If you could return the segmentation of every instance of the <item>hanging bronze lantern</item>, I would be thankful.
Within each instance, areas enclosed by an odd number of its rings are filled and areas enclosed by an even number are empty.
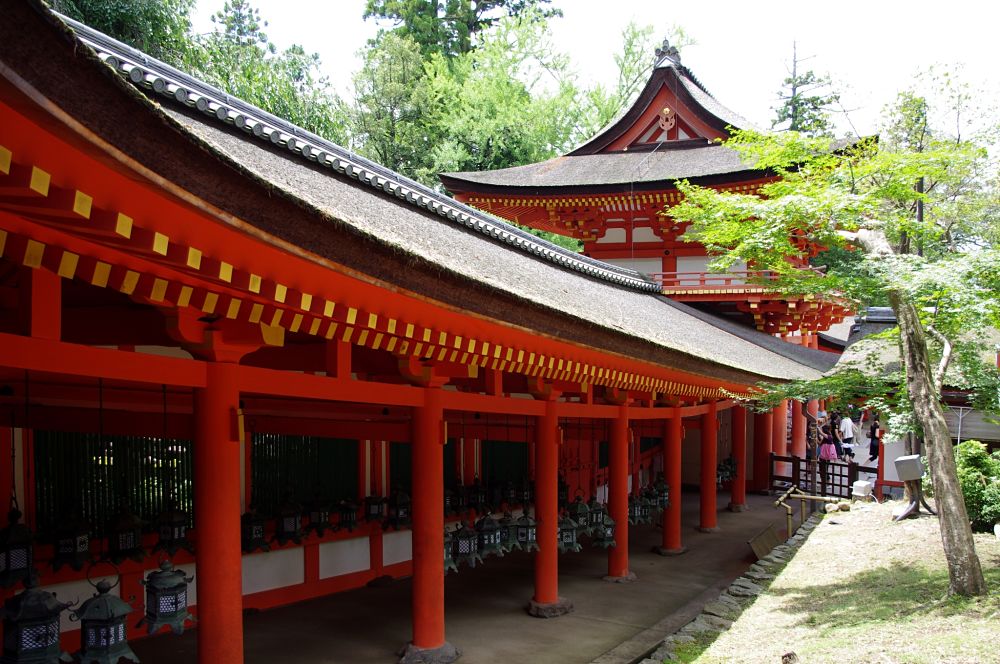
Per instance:
[[[28,527],[20,523],[22,514],[18,508],[16,498],[11,496],[11,508],[8,514],[8,526],[0,531],[0,587],[10,587],[29,578],[33,571],[33,535]]]
[[[469,527],[467,523],[463,522],[453,535],[453,558],[458,563],[465,563],[474,568],[477,562],[482,563],[483,561],[478,548],[478,535],[475,530]]]
[[[664,478],[663,473],[659,473],[657,480],[651,487],[652,496],[654,505],[657,510],[662,511],[668,508],[670,504],[669,495],[669,487]]]
[[[0,611],[3,621],[3,647],[0,662],[7,664],[54,664],[73,661],[69,655],[60,650],[60,614],[73,603],[60,603],[54,594],[37,588],[37,578],[32,574],[25,582],[25,590],[6,600]]]
[[[503,494],[504,503],[509,507],[515,504],[518,498],[518,490],[515,484],[508,480],[504,485]]]
[[[244,553],[251,553],[258,549],[269,552],[270,548],[265,538],[266,524],[266,519],[257,513],[255,508],[251,505],[246,512],[241,517],[241,548]]]
[[[307,531],[311,532],[315,532],[318,537],[322,537],[327,529],[333,529],[330,522],[331,512],[329,504],[317,496],[310,503],[308,513],[308,520]]]
[[[532,497],[532,489],[531,484],[527,479],[523,479],[520,488],[518,498],[522,507],[531,503]]]
[[[561,553],[570,552],[579,552],[581,549],[577,536],[578,528],[578,523],[569,516],[564,516],[559,520],[558,527],[558,536],[557,541],[558,545],[558,549]]]
[[[603,517],[602,513],[607,511],[604,505],[598,501],[595,494],[588,503],[588,532],[591,536],[595,536],[602,526]]]
[[[350,533],[357,527],[358,511],[358,507],[353,501],[345,499],[341,501],[338,507],[338,522],[335,527],[335,530],[347,529]]]
[[[386,520],[383,526],[386,530],[390,527],[397,530],[401,527],[405,527],[409,525],[411,521],[411,501],[409,495],[405,493],[402,489],[397,488],[390,497],[387,504],[387,513]]]
[[[468,507],[479,513],[483,512],[487,502],[487,493],[486,489],[480,482],[478,477],[476,477],[473,485],[468,490],[468,496],[467,503]]]
[[[444,537],[444,563],[445,575],[450,571],[458,572],[458,568],[453,557],[453,550],[454,542],[452,533],[446,527]]]
[[[290,493],[279,510],[278,518],[276,519],[275,532],[271,542],[277,541],[279,545],[283,545],[290,541],[296,544],[301,544],[302,529],[301,523],[302,519],[302,511],[300,506],[292,500]]]
[[[616,546],[615,535],[616,525],[614,520],[603,507],[599,512],[601,521],[596,530],[592,529],[592,545],[605,549]]]
[[[590,510],[587,504],[583,501],[582,492],[575,497],[573,504],[569,505],[568,512],[569,515],[577,525],[577,535],[590,534]]]
[[[120,576],[118,581],[113,585],[103,578],[95,586],[97,593],[72,612],[71,620],[79,620],[81,624],[81,649],[76,656],[82,664],[117,664],[122,657],[136,662],[140,661],[127,643],[127,628],[126,621],[132,610],[131,605],[109,592],[120,582]]]
[[[558,478],[558,486],[557,493],[558,505],[561,510],[567,507],[569,502],[569,487],[561,475]]]
[[[194,552],[193,546],[187,536],[188,520],[188,513],[177,508],[176,503],[172,500],[166,511],[160,515],[157,521],[157,529],[159,536],[158,542],[153,548],[152,553],[162,550],[172,557],[178,550],[183,549],[193,554]]]
[[[51,564],[54,571],[58,571],[63,565],[67,565],[79,572],[91,560],[90,551],[90,528],[88,523],[81,517],[77,509],[70,509],[65,518],[61,519],[55,526],[52,539],[53,545],[53,557]]]
[[[369,496],[365,498],[365,521],[372,522],[381,521],[385,515],[386,500],[384,498],[375,496]]]
[[[455,514],[455,492],[448,488],[444,493],[444,515],[449,516]]]
[[[487,513],[476,522],[475,527],[478,539],[477,540],[479,550],[483,556],[496,555],[500,557],[504,556],[504,550],[501,544],[501,529],[497,520],[493,517],[491,513]]]
[[[651,523],[649,505],[642,496],[630,495],[628,501],[628,520],[630,525],[636,525],[646,523]]]
[[[109,526],[108,545],[108,551],[105,557],[116,565],[128,559],[141,563],[145,556],[145,552],[142,547],[142,528],[147,523],[135,515],[127,506],[118,515],[114,517]]]
[[[521,550],[526,551],[538,551],[537,538],[537,525],[534,519],[529,516],[526,506],[517,521],[517,542]]]
[[[503,518],[498,521],[500,547],[504,553],[508,553],[518,547],[516,529],[517,525],[516,520],[512,518],[511,512],[508,511],[504,513]]]
[[[145,579],[139,582],[146,587],[145,615],[136,626],[141,626],[145,623],[149,634],[155,633],[160,627],[169,626],[174,633],[183,634],[185,621],[195,620],[188,611],[188,585],[195,577],[185,577],[184,572],[174,568],[169,560],[161,560],[159,569],[150,572]]]

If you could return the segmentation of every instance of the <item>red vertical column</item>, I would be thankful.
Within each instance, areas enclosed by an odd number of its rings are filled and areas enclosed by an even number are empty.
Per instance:
[[[791,453],[791,455],[804,458],[806,453],[806,434],[805,421],[803,413],[802,403],[798,401],[792,401]]]
[[[238,369],[235,364],[209,362],[206,366],[206,387],[195,391],[195,441],[194,452],[195,514],[198,530],[196,561],[198,576],[198,616],[197,645],[199,661],[226,664],[239,664],[243,662],[242,592],[240,517],[240,449],[237,416],[239,405]]]
[[[769,482],[769,457],[773,435],[773,411],[764,413],[754,413],[753,476],[752,489],[759,492],[767,491]]]
[[[665,438],[663,442],[664,464],[664,477],[669,487],[670,495],[670,504],[664,512],[662,525],[663,533],[662,546],[654,550],[662,555],[676,555],[686,551],[681,542],[681,508],[682,504],[681,481],[682,419],[679,405],[671,408],[671,417],[667,422]]]
[[[701,463],[700,486],[700,524],[699,529],[703,532],[718,532],[717,519],[717,467],[718,463],[717,436],[718,423],[717,418],[717,403],[713,401],[708,404],[708,410],[701,418]]]
[[[400,661],[404,663],[427,662],[451,662],[458,658],[459,652],[445,640],[444,552],[443,475],[443,412],[440,388],[424,388],[424,405],[414,409],[412,419],[412,548],[413,577],[412,586],[412,608],[413,638]]]
[[[545,415],[536,419],[535,463],[535,501],[538,551],[535,555],[535,583],[534,596],[528,607],[528,614],[548,619],[569,613],[573,608],[572,602],[558,596],[558,452],[558,427],[557,402],[551,398],[545,402]]]
[[[615,523],[615,536],[616,546],[609,549],[608,574],[604,579],[616,582],[624,582],[634,580],[635,576],[629,569],[629,559],[628,488],[629,465],[628,444],[628,405],[620,405],[618,416],[612,422],[609,452],[609,512]]]
[[[772,438],[772,452],[778,456],[786,456],[789,454],[788,417],[788,400],[782,400],[773,411]],[[783,476],[790,476],[790,465],[786,462],[777,463],[776,473]]]
[[[736,467],[736,474],[732,482],[731,496],[729,509],[734,512],[740,512],[746,510],[746,468],[747,464],[746,443],[746,408],[741,406],[733,406],[730,412],[731,417],[732,453]]]

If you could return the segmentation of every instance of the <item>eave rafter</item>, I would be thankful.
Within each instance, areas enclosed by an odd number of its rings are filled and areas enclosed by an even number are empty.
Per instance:
[[[133,299],[160,307],[191,307],[203,315],[259,327],[266,344],[283,345],[286,334],[303,334],[430,361],[462,364],[474,371],[482,368],[571,383],[585,391],[592,385],[651,394],[715,398],[744,391],[747,387],[691,376],[626,359],[618,361],[600,352],[530,338],[497,331],[480,335],[477,330],[451,330],[423,324],[424,316],[402,311],[397,316],[365,305],[385,298],[350,297],[363,286],[336,288],[337,296],[321,287],[313,289],[280,279],[261,267],[271,265],[266,259],[255,261],[243,254],[215,252],[174,236],[157,218],[131,214],[68,184],[74,180],[69,174],[52,173],[28,161],[20,161],[12,148],[0,145],[0,259],[125,293]],[[344,275],[329,275],[328,282],[350,278]]]

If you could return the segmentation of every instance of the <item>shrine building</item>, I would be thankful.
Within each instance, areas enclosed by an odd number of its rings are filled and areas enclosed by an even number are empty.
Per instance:
[[[0,30],[0,495],[11,501],[11,522],[0,534],[0,598],[6,601],[4,656],[28,658],[53,649],[116,648],[194,617],[200,663],[243,663],[243,610],[271,608],[363,586],[375,579],[412,577],[412,632],[394,635],[405,662],[453,661],[458,655],[446,637],[445,569],[482,561],[505,547],[533,551],[534,596],[522,598],[532,616],[558,616],[572,610],[572,599],[559,596],[559,561],[581,544],[606,549],[609,580],[634,579],[628,543],[630,525],[662,519],[662,553],[682,552],[681,485],[699,488],[701,530],[714,530],[720,498],[739,511],[749,490],[766,488],[770,452],[786,453],[784,409],[753,415],[738,402],[760,382],[818,378],[837,357],[775,336],[819,331],[842,313],[833,304],[779,296],[744,275],[706,275],[704,250],[678,241],[683,229],[657,212],[676,199],[673,178],[751,191],[763,181],[714,140],[742,122],[715,102],[673,54],[665,51],[637,103],[599,135],[564,158],[494,173],[445,175],[458,201],[403,177],[84,26],[62,19],[38,2],[7,2]],[[136,600],[119,615],[69,621],[68,611],[26,629],[17,605],[30,571],[61,603],[93,595],[88,579],[111,577],[101,596]],[[482,211],[582,239],[585,255],[561,249]],[[155,595],[151,574],[166,556],[189,584],[172,595]],[[720,489],[719,465],[731,457],[733,474]]]
[[[776,177],[745,163],[738,152],[723,143],[734,129],[753,129],[750,123],[718,102],[681,61],[677,50],[666,43],[657,51],[652,74],[635,101],[598,134],[568,154],[539,163],[490,171],[442,174],[441,181],[457,199],[511,221],[580,240],[585,255],[638,271],[660,285],[665,296],[813,348],[819,348],[819,334],[851,312],[836,300],[784,295],[767,286],[772,275],[739,263],[726,273],[708,271],[709,256],[704,246],[683,239],[687,224],[677,222],[669,216],[669,207],[681,199],[675,183],[679,179],[725,191],[752,193]],[[803,240],[798,243],[802,253],[788,258],[795,266],[810,270],[808,261],[822,249]]]

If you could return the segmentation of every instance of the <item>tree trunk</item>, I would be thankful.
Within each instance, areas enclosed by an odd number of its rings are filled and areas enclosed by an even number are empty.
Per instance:
[[[890,288],[888,294],[900,331],[901,353],[906,372],[907,389],[917,421],[921,426],[937,503],[942,541],[949,572],[949,593],[969,596],[986,594],[987,590],[958,478],[951,439],[940,400],[928,354],[925,334],[916,307],[905,292]],[[868,253],[875,256],[888,256],[894,253],[883,233],[877,231],[863,230],[858,232],[857,239]]]

